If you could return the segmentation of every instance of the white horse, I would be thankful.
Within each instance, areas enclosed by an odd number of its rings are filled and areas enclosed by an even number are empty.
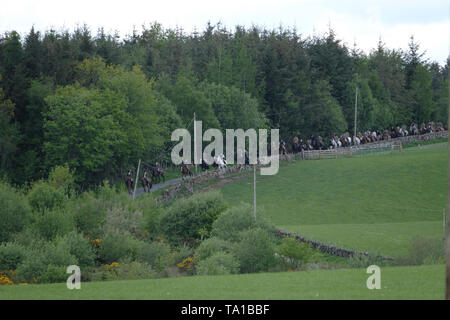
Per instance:
[[[356,136],[353,137],[354,145],[359,146],[361,142],[359,138]]]
[[[225,170],[226,170],[227,164],[226,159],[225,161],[225,156],[222,154],[214,156],[214,161],[215,163],[218,167],[219,174],[220,173]]]

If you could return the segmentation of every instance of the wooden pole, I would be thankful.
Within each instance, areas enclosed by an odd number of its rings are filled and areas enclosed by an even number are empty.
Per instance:
[[[445,242],[446,258],[446,299],[450,301],[450,230],[449,219],[447,219],[446,228],[446,238]],[[448,179],[447,183],[448,187],[447,210],[448,213],[450,210],[450,162],[448,162]],[[450,125],[450,112],[448,112],[448,122]],[[448,154],[450,157],[450,145],[448,145]],[[450,69],[448,69],[448,76],[450,79]],[[450,56],[446,61],[450,62]],[[449,91],[449,95],[450,93],[450,85],[448,89]]]
[[[136,188],[138,183],[139,172],[140,168],[141,160],[139,159],[138,167],[136,175],[135,183],[134,185],[133,200],[135,199]]]
[[[355,108],[354,125],[354,137],[356,136],[357,128],[357,103],[358,91],[358,87],[356,87],[355,94]]]
[[[196,122],[195,124],[196,118],[196,114],[194,111],[194,156],[195,172],[197,175],[197,157],[198,159],[197,150],[197,145],[196,141],[197,141]]]
[[[252,165],[254,166],[254,216],[256,222],[256,165]]]

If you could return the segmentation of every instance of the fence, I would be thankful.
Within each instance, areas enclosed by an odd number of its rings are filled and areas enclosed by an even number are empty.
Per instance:
[[[417,135],[394,138],[387,140],[343,148],[324,150],[320,150],[302,151],[301,153],[285,155],[285,158],[297,157],[306,160],[331,159],[336,158],[365,156],[375,154],[382,154],[389,153],[393,151],[401,150],[403,144],[422,141],[428,141],[440,138],[448,138],[448,131],[439,131],[421,135]]]

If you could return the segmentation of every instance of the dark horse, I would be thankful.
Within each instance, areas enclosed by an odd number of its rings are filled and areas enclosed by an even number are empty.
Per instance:
[[[152,187],[152,179],[144,176],[140,179],[142,187],[143,187],[144,190],[144,194],[146,192],[150,192],[150,190]]]
[[[131,195],[133,191],[134,184],[133,179],[129,176],[127,176],[125,183],[127,187],[128,191],[129,194]]]
[[[158,183],[161,181],[161,177],[164,183],[165,181],[164,171],[159,167],[157,166],[150,166],[150,168],[153,180],[157,183]]]
[[[203,171],[205,171],[209,169],[209,166],[203,158],[202,161],[201,167]]]
[[[191,171],[187,166],[187,165],[183,163],[182,165],[181,163],[181,171],[182,179],[184,179],[184,177],[188,175],[191,176],[193,175]]]

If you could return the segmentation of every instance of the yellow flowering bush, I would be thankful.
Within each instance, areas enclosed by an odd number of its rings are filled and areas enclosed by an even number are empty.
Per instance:
[[[198,258],[198,256],[193,256],[195,257],[189,257],[185,259],[181,262],[177,264],[177,267],[182,271],[189,271],[193,269],[195,263]]]
[[[118,262],[114,262],[110,264],[108,264],[106,265],[106,269],[111,270],[113,270],[121,266],[120,265]]]
[[[101,243],[101,239],[95,239],[90,242],[92,243],[94,247],[99,248]]]
[[[0,285],[10,285],[14,284],[17,280],[16,272],[13,270],[6,270],[4,271],[0,271]]]
[[[5,275],[1,275],[0,278],[0,285],[13,285],[13,282]]]

